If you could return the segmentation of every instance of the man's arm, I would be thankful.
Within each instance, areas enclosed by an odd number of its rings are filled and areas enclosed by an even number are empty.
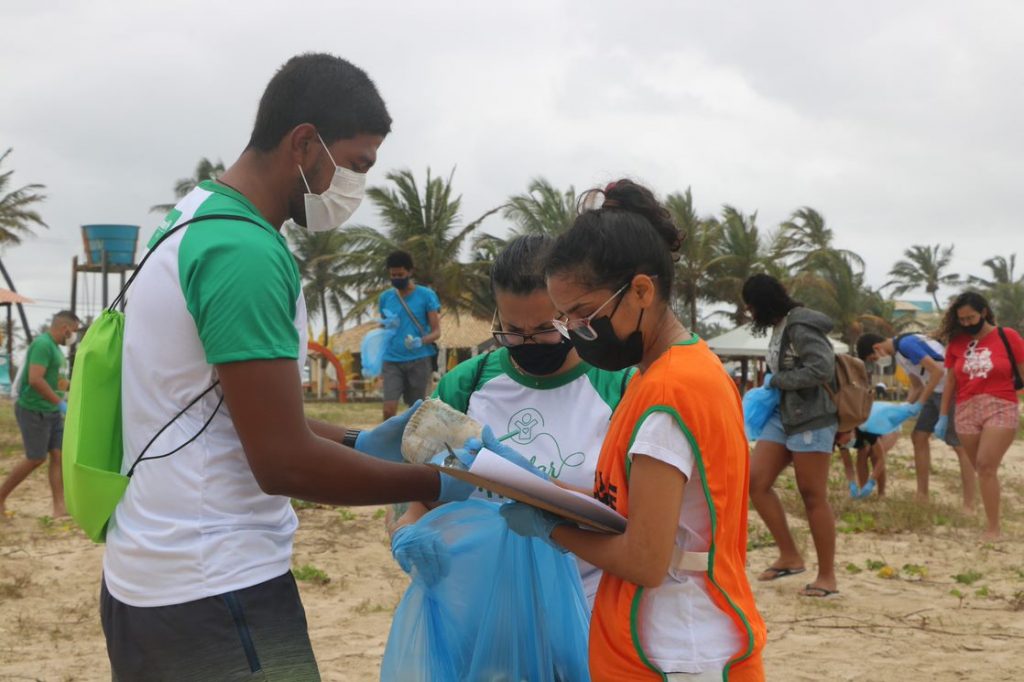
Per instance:
[[[28,368],[28,385],[32,387],[36,392],[46,400],[56,405],[60,404],[62,399],[56,393],[45,380],[45,373],[47,368],[43,365],[35,364],[30,364]]]
[[[429,333],[422,338],[423,345],[427,345],[436,342],[439,338],[441,334],[441,328],[439,316],[439,312],[431,310],[427,314],[427,319],[430,329]]]
[[[297,366],[292,358],[219,364],[217,368],[225,401],[254,475],[262,490],[269,494],[284,495],[327,504],[364,505],[416,500],[435,500],[439,495],[439,475],[433,470],[423,465],[395,464],[363,455],[315,433],[304,416]]]

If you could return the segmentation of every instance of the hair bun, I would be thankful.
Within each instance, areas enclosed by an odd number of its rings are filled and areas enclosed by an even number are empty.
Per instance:
[[[683,243],[683,236],[673,222],[670,212],[660,203],[649,189],[628,179],[621,179],[610,183],[602,190],[605,197],[602,209],[606,208],[629,211],[641,215],[650,222],[673,255],[673,260],[677,260]]]

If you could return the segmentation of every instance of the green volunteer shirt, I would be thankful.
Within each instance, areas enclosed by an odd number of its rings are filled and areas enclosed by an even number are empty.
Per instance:
[[[57,343],[48,332],[44,332],[33,341],[28,350],[26,357],[26,366],[19,389],[19,397],[17,403],[21,408],[32,411],[50,413],[58,411],[58,406],[45,398],[29,384],[30,369],[32,365],[39,365],[45,367],[44,378],[52,390],[57,391],[62,373],[66,364],[65,358]]]

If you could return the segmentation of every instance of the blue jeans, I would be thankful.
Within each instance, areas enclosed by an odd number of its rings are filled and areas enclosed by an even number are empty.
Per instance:
[[[784,430],[779,411],[776,410],[765,425],[758,439],[782,444],[791,452],[815,452],[832,453],[837,429],[835,425],[801,432],[794,434],[787,434]]]

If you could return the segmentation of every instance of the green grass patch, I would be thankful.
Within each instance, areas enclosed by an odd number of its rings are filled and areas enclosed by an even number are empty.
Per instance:
[[[346,522],[355,520],[357,518],[356,514],[349,509],[345,507],[341,507],[338,509],[338,513],[341,520]]]
[[[305,564],[300,567],[293,568],[292,573],[296,580],[306,582],[311,582],[315,584],[324,585],[330,582],[330,577],[322,570],[310,564]]]
[[[957,583],[969,586],[972,585],[983,577],[983,574],[972,569],[971,570],[951,576]]]

